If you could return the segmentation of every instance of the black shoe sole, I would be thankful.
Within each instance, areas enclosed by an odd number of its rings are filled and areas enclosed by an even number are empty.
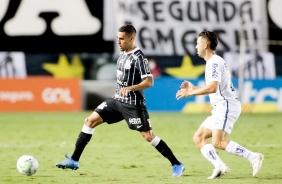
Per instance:
[[[79,168],[68,167],[68,168],[65,166],[57,166],[56,164],[56,167],[63,169],[68,169],[77,170]]]

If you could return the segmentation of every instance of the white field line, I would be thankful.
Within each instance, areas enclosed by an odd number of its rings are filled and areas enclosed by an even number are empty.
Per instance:
[[[75,147],[75,143],[68,143],[65,141],[64,141],[57,144],[50,144],[46,143],[42,144],[17,144],[0,144],[0,148],[32,148],[49,147],[60,147],[69,148],[69,147],[73,148]],[[257,144],[247,144],[246,148],[247,147],[260,147],[269,148],[271,147],[278,148],[282,147],[282,145],[280,144],[274,144],[268,143],[270,144],[255,143]],[[93,144],[88,144],[87,147],[128,147],[128,145],[118,144],[104,144],[98,143],[100,144],[95,144],[93,140]],[[185,147],[196,147],[193,145],[185,145]],[[144,143],[144,146],[146,146],[146,143]]]
[[[26,143],[20,144],[0,144],[0,148],[32,148],[49,147],[75,147],[75,143],[67,143],[64,141],[58,144],[48,144],[50,143],[42,144],[24,144]],[[95,144],[88,144],[87,147],[119,147],[126,147],[125,145],[121,144],[100,144],[98,145],[94,143]]]
[[[255,144],[248,144],[248,147],[264,147],[268,148],[273,147],[277,148],[281,147],[281,144],[270,144],[272,143],[268,144],[257,143]]]

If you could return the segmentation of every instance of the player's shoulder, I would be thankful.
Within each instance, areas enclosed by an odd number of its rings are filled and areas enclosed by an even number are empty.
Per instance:
[[[146,56],[141,49],[137,48],[136,49],[133,53],[132,56],[137,60],[146,60],[147,59]]]
[[[213,63],[216,63],[221,64],[225,63],[225,62],[224,58],[218,55],[213,55],[210,60],[212,64]]]

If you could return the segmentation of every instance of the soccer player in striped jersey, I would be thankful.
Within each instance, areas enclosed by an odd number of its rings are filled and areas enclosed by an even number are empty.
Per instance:
[[[241,105],[236,95],[236,92],[231,81],[231,76],[224,59],[215,53],[218,42],[218,37],[214,32],[204,31],[199,34],[198,36],[196,48],[198,55],[206,61],[205,76],[206,86],[194,86],[190,81],[184,81],[180,87],[181,89],[177,91],[176,96],[177,99],[198,95],[209,95],[210,101],[213,108],[211,115],[203,122],[195,133],[193,139],[194,142],[200,150],[203,156],[214,165],[213,174],[207,179],[213,179],[218,178],[228,173],[230,169],[219,157],[216,152],[215,148],[227,151],[228,153],[245,158],[251,163],[253,170],[252,175],[255,176],[261,168],[264,155],[260,153],[256,153],[240,145],[234,141],[230,141],[226,138],[231,134],[234,125],[241,113]],[[208,139],[212,137],[212,143],[209,143]]]
[[[180,162],[178,160],[165,142],[161,138],[154,134],[147,109],[143,90],[152,86],[153,86],[153,77],[149,67],[147,58],[144,54],[135,44],[136,29],[131,25],[124,25],[118,29],[117,36],[117,44],[119,45],[121,52],[117,61],[117,84],[115,93],[112,97],[107,99],[96,108],[93,113],[84,120],[84,124],[76,142],[75,150],[70,158],[66,155],[67,160],[56,164],[57,168],[78,169],[79,167],[79,159],[85,147],[90,140],[94,132],[95,127],[105,122],[112,124],[125,120],[129,128],[136,131],[139,131],[146,141],[147,141],[161,153],[165,157],[169,160],[172,166],[172,176],[177,177],[181,176],[185,166]]]

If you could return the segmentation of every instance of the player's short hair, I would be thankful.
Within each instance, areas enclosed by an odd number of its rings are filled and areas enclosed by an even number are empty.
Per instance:
[[[215,51],[218,44],[218,38],[217,34],[213,33],[215,32],[208,31],[204,31],[198,34],[200,35],[197,36],[202,37],[208,39],[210,47],[213,51]]]
[[[117,30],[120,32],[124,32],[129,35],[134,36],[136,35],[136,30],[134,26],[130,24],[127,24],[122,26]]]

